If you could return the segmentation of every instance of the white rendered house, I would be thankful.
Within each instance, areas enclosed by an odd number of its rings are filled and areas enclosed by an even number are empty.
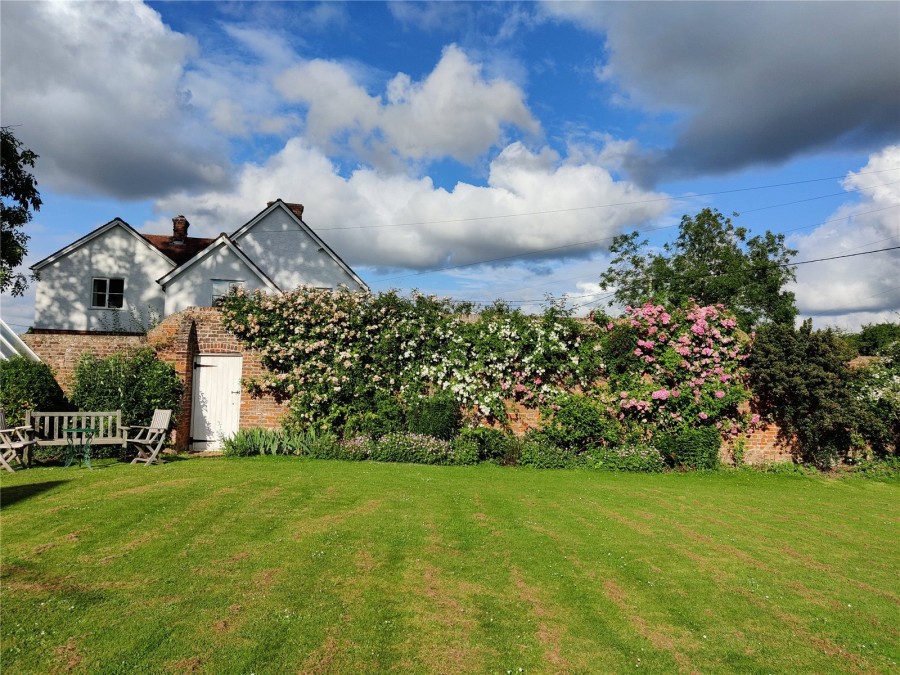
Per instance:
[[[36,287],[34,330],[92,332],[138,330],[153,317],[164,317],[192,306],[210,306],[234,287],[278,293],[302,286],[337,289],[344,286],[354,290],[369,290],[360,277],[302,220],[303,206],[277,200],[233,233],[211,238],[187,237],[189,223],[184,216],[174,217],[172,235],[142,235],[118,217],[30,267],[39,277]]]

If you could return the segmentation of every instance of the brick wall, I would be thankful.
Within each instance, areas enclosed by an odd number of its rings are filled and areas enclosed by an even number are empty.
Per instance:
[[[53,371],[59,384],[66,394],[70,393],[73,385],[76,366],[82,354],[92,352],[99,358],[104,358],[114,353],[141,346],[145,340],[142,336],[126,335],[102,335],[42,333],[40,334],[26,334],[19,336]]]
[[[160,359],[172,365],[184,384],[180,412],[173,435],[173,441],[177,449],[186,449],[190,436],[194,358],[198,354],[240,354],[242,358],[242,378],[259,377],[264,369],[257,354],[241,345],[236,338],[223,328],[219,311],[214,308],[190,308],[182,312],[168,317],[145,336],[131,336],[49,333],[23,335],[22,339],[52,368],[60,385],[66,393],[70,393],[76,364],[83,353],[92,352],[102,358],[114,353],[147,345],[155,350]],[[287,403],[280,403],[270,396],[252,396],[245,392],[241,396],[239,428],[263,427],[276,428],[287,410]]]
[[[173,366],[184,384],[181,411],[173,438],[177,448],[186,449],[190,433],[194,357],[198,354],[242,354],[242,378],[259,377],[265,371],[256,352],[245,347],[223,327],[219,310],[214,308],[190,308],[164,320],[146,336],[79,335],[67,334],[28,334],[21,337],[54,371],[65,392],[70,391],[75,366],[82,353],[90,351],[101,357],[120,351],[146,344],[154,348],[160,358]],[[780,439],[778,426],[764,425],[745,439],[744,462],[752,464],[793,460],[792,446]],[[241,398],[239,425],[241,429],[256,427],[277,428],[288,409],[287,402],[280,403],[270,396],[251,396],[244,391]],[[539,428],[541,420],[540,412],[509,400],[507,407],[511,430],[521,437],[530,429]],[[732,462],[732,448],[724,443],[721,452],[723,461]]]

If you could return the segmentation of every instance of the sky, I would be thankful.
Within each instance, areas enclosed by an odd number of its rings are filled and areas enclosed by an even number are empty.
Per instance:
[[[304,220],[376,291],[398,288],[485,303],[501,298],[528,311],[539,311],[549,294],[581,314],[610,301],[597,284],[610,259],[608,247],[614,235],[641,229],[655,249],[674,239],[681,216],[714,207],[754,234],[784,233],[799,262],[865,253],[797,266],[796,304],[815,326],[848,329],[900,318],[900,250],[869,252],[900,245],[900,2],[431,3],[329,2],[10,2],[0,4],[0,121],[39,156],[35,171],[44,205],[28,226],[30,266],[117,216],[147,235],[170,233],[172,216],[185,214],[193,237],[234,231],[276,198],[305,204]],[[34,318],[34,284],[23,297],[0,296],[3,319],[22,333]]]

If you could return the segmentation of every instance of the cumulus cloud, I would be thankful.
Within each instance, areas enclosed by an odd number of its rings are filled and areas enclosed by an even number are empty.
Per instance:
[[[18,138],[41,156],[36,172],[42,184],[61,190],[101,194],[130,199],[163,194],[174,188],[207,188],[223,185],[228,173],[227,149],[218,136],[209,131],[201,113],[191,105],[190,93],[182,86],[186,65],[197,50],[194,40],[165,26],[156,12],[138,3],[42,2],[4,4],[2,27],[2,117],[5,125],[15,125]],[[240,120],[223,107],[217,113],[224,125],[240,125]]]
[[[158,201],[155,207],[167,216],[150,225],[147,231],[166,231],[170,214],[184,213],[192,223],[192,234],[205,235],[234,230],[275,198],[308,203],[305,220],[351,264],[383,268],[426,269],[526,254],[550,248],[542,257],[556,259],[586,255],[607,246],[611,237],[628,229],[640,226],[664,214],[669,205],[664,195],[643,190],[630,183],[613,180],[608,171],[597,164],[564,162],[553,150],[531,151],[518,141],[509,145],[492,161],[486,186],[458,183],[451,191],[435,187],[430,178],[415,178],[361,167],[345,179],[321,150],[296,137],[264,165],[245,165],[234,190],[206,192],[197,196],[182,194]],[[515,217],[483,219],[483,215],[532,214]],[[607,208],[582,208],[609,204]],[[528,256],[530,262],[542,256]]]
[[[283,96],[307,107],[305,136],[311,141],[325,148],[333,148],[336,141],[346,138],[351,146],[371,161],[390,153],[405,159],[422,160],[449,157],[465,162],[471,162],[503,140],[503,129],[512,125],[531,134],[539,133],[540,125],[527,108],[522,90],[510,81],[503,79],[485,80],[479,64],[472,62],[463,50],[453,44],[446,48],[434,70],[423,81],[413,81],[407,74],[399,73],[389,81],[382,95],[370,95],[348,68],[338,62],[315,59],[290,68],[277,79],[276,83]]]
[[[803,316],[812,316],[816,326],[830,325],[855,330],[867,323],[900,320],[900,250],[798,266],[797,271],[797,284],[791,289],[796,293],[798,306]],[[870,156],[868,163],[858,172],[851,172],[843,182],[845,189],[860,190],[861,199],[856,203],[842,206],[828,220],[835,221],[824,224],[808,235],[791,237],[790,244],[799,251],[797,261],[857,253],[900,245],[900,167],[900,145],[894,145]]]
[[[673,146],[632,157],[631,172],[647,181],[733,171],[747,166],[772,164],[824,149],[873,150],[900,138],[900,58],[900,4],[891,3],[546,3],[542,6],[546,13],[604,34],[608,60],[600,72],[601,79],[618,87],[629,104],[679,117]]]

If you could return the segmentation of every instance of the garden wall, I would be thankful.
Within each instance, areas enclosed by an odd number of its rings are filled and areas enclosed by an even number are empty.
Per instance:
[[[160,359],[172,365],[184,385],[180,412],[173,438],[176,449],[187,449],[190,435],[194,357],[198,354],[242,354],[242,378],[259,377],[264,370],[257,356],[238,342],[222,325],[219,310],[212,308],[190,308],[182,312],[168,317],[145,336],[53,333],[29,334],[20,336],[54,372],[60,385],[67,394],[71,391],[75,369],[82,354],[92,352],[99,357],[142,346],[150,346],[155,350]],[[265,427],[270,428],[278,427],[287,407],[270,396],[251,396],[245,393],[241,398],[239,428]]]
[[[102,358],[115,352],[146,345],[151,346],[162,360],[172,365],[184,384],[181,412],[173,438],[177,449],[187,448],[190,431],[194,357],[198,354],[239,354],[243,355],[242,378],[258,378],[265,372],[258,356],[223,327],[219,310],[215,308],[191,308],[168,317],[145,336],[53,333],[27,334],[20,337],[53,369],[63,391],[70,392],[76,364],[83,353],[91,352]],[[778,426],[763,424],[745,439],[744,460],[748,465],[792,460],[792,448],[780,439]],[[268,395],[252,397],[245,392],[241,399],[239,425],[241,429],[256,427],[277,428],[287,409],[287,403],[280,403]],[[510,400],[507,405],[511,430],[518,436],[540,425],[540,411]],[[723,461],[731,462],[733,458],[731,448],[724,444],[721,451]]]

